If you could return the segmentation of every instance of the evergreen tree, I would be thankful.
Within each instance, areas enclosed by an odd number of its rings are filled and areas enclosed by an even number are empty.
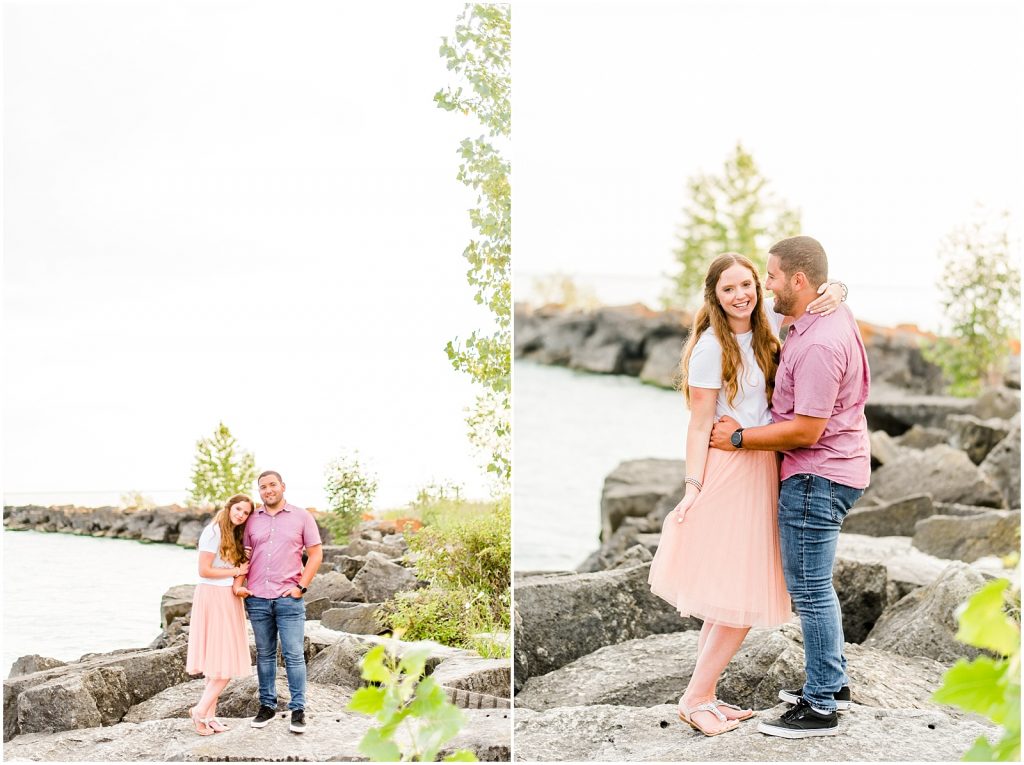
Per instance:
[[[195,462],[192,475],[192,486],[189,501],[196,504],[208,503],[221,504],[233,495],[240,493],[251,494],[257,475],[253,455],[237,447],[237,441],[224,423],[220,422],[212,437],[197,441]]]
[[[735,153],[727,159],[722,175],[699,175],[688,182],[690,202],[684,209],[684,219],[678,231],[679,246],[672,252],[679,270],[672,278],[672,289],[664,298],[667,305],[682,307],[693,307],[701,302],[705,275],[711,260],[725,252],[737,252],[750,258],[763,275],[765,269],[768,248],[777,241],[800,233],[800,212],[777,198],[768,188],[769,182],[759,171],[752,156],[737,142]]]

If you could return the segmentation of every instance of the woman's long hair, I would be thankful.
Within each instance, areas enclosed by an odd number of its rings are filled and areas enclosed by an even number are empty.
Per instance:
[[[716,295],[716,287],[723,272],[733,265],[739,264],[750,270],[756,289],[757,304],[751,316],[754,356],[765,377],[767,401],[770,405],[774,388],[775,376],[781,344],[772,330],[765,311],[761,284],[754,264],[745,256],[735,253],[723,253],[710,264],[704,283],[704,303],[697,313],[680,362],[680,385],[689,406],[690,396],[688,381],[689,362],[694,348],[701,335],[711,327],[722,347],[722,379],[728,402],[731,406],[739,390],[739,376],[742,371],[742,358],[739,346],[730,328],[726,314]]]
[[[239,502],[248,502],[253,513],[255,506],[253,502],[248,496],[243,494],[238,494],[231,497],[226,504],[214,517],[214,523],[218,524],[221,532],[221,538],[219,554],[224,561],[236,566],[241,565],[245,559],[245,553],[243,545],[243,537],[245,524],[235,526],[230,519],[230,507]]]

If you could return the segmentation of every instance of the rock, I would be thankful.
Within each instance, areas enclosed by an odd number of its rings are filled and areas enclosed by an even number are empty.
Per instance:
[[[649,340],[646,345],[647,356],[639,375],[641,382],[655,385],[664,388],[673,389],[677,388],[680,361],[686,337],[681,335],[670,335],[653,340]]]
[[[1019,390],[1012,390],[1008,388],[988,388],[979,395],[971,409],[971,414],[980,419],[985,420],[992,418],[1009,419],[1021,411],[1021,395]]]
[[[411,571],[389,560],[379,553],[370,552],[364,565],[354,579],[353,583],[362,595],[361,599],[370,602],[384,602],[399,592],[413,590],[420,587],[420,582]],[[349,601],[356,598],[344,598]]]
[[[431,675],[438,683],[446,688],[463,690],[507,699],[511,697],[511,659],[487,659],[477,656],[458,656],[446,659],[435,667]]]
[[[901,447],[922,450],[936,445],[949,443],[950,432],[942,428],[926,427],[915,424],[906,432],[894,439],[894,443]],[[951,418],[961,415],[949,415],[946,420],[947,424]]]
[[[654,459],[642,459],[623,462],[605,478],[601,502],[602,540],[608,540],[626,517],[642,517],[648,515],[665,495],[682,496],[685,473],[685,463],[680,460]]]
[[[648,517],[624,517],[619,526],[602,544],[600,548],[589,556],[577,570],[581,573],[598,571],[616,567],[616,561],[630,548],[637,544],[640,533],[659,532],[662,524]]]
[[[887,605],[887,570],[883,565],[863,563],[855,560],[836,557],[833,572],[833,584],[840,602],[844,636],[847,642],[860,643],[865,639]]]
[[[356,576],[366,562],[365,556],[359,557],[345,555],[337,557],[334,561],[334,567],[337,572],[341,573],[351,580]]]
[[[312,681],[355,689],[362,684],[360,663],[367,652],[377,644],[385,644],[391,652],[401,657],[411,650],[427,648],[430,652],[426,662],[427,675],[440,663],[449,658],[457,657],[478,656],[472,651],[448,647],[429,641],[408,642],[366,635],[343,635],[337,642],[321,651],[307,666],[307,678]]]
[[[991,450],[1010,433],[1010,427],[1005,420],[994,419],[982,420],[969,414],[959,414],[947,416],[947,426],[951,432],[951,445],[966,452],[968,456],[974,464],[980,465]]]
[[[517,678],[520,664],[532,676],[544,674],[604,646],[647,635],[699,628],[701,622],[692,618],[682,618],[672,606],[651,593],[648,583],[650,564],[586,574],[546,575],[517,579],[515,597],[520,626],[516,629]]]
[[[950,562],[924,553],[913,546],[912,538],[900,536],[886,537],[878,537],[841,533],[837,544],[837,557],[860,561],[864,563],[878,563],[886,566],[889,583],[895,583],[907,591],[930,584],[939,578]]]
[[[574,350],[582,345],[594,330],[595,324],[593,317],[581,312],[575,312],[548,319],[542,326],[539,341],[534,343],[534,348],[528,353],[523,353],[523,357],[545,364],[568,365]]]
[[[874,468],[886,464],[895,460],[902,454],[902,449],[892,437],[888,433],[883,430],[871,431],[869,436],[870,444],[871,466]]]
[[[321,620],[324,612],[331,608],[332,601],[327,597],[323,597],[309,598],[308,593],[305,597],[305,615],[307,620]]]
[[[983,473],[998,487],[1007,503],[1007,507],[1021,509],[1021,432],[1019,421],[1012,431],[990,451],[980,467]]]
[[[196,585],[192,584],[174,585],[166,591],[161,598],[161,626],[165,631],[175,618],[190,616],[192,603]]]
[[[625,347],[617,342],[611,342],[603,344],[596,340],[596,336],[592,335],[583,346],[572,351],[568,365],[571,368],[592,373],[619,374],[623,373],[623,363],[625,359]]]
[[[643,544],[636,544],[615,558],[610,567],[616,569],[627,568],[651,562],[654,556],[648,547]],[[652,535],[641,535],[646,537]]]
[[[199,539],[206,524],[199,520],[191,520],[182,522],[179,526],[179,531],[176,543],[187,548],[196,548],[198,544]]]
[[[960,657],[974,658],[979,651],[954,639],[958,628],[954,611],[985,583],[982,575],[964,563],[956,562],[950,564],[936,581],[913,591],[883,613],[864,643],[866,647],[882,650],[908,657],[928,657],[950,665]]]
[[[1020,549],[1020,511],[991,510],[983,514],[962,516],[934,515],[917,522],[913,539],[914,546],[926,553],[939,557],[970,562],[985,556],[1003,556]]]
[[[916,424],[929,427],[943,427],[949,414],[968,412],[972,406],[972,400],[948,396],[911,395],[899,389],[883,386],[873,385],[870,397],[865,406],[865,415],[870,431],[883,430],[893,436],[899,436]]]
[[[321,622],[325,627],[347,633],[376,635],[384,631],[384,627],[378,619],[377,614],[380,607],[380,603],[354,603],[338,608],[331,608],[323,613]]]
[[[246,718],[227,718],[223,720],[230,730],[213,736],[199,737],[186,719],[165,719],[64,733],[25,735],[3,748],[6,759],[40,761],[222,761],[291,762],[362,761],[366,759],[357,747],[364,734],[377,724],[373,718],[340,710],[307,714],[308,732],[302,736],[291,733],[283,720],[279,719],[255,733]],[[458,735],[440,751],[440,760],[461,748],[469,749],[482,761],[510,760],[512,732],[508,710],[463,710],[465,725]],[[401,740],[404,732],[396,735]]]
[[[121,722],[142,723],[150,720],[172,718],[187,718],[189,709],[194,706],[204,693],[205,679],[199,679],[168,688],[150,699],[130,708]],[[217,710],[218,717],[244,718],[253,717],[259,709],[258,690],[258,680],[255,676],[231,680],[219,698]],[[352,690],[334,685],[306,682],[306,713],[328,713],[333,710],[343,710],[352,697]],[[279,670],[275,684],[278,700],[277,710],[286,711],[290,696],[285,673]]]
[[[333,571],[326,571],[316,575],[311,582],[305,597],[307,601],[314,601],[321,598],[325,598],[329,601],[362,601],[364,597],[360,589],[343,574]]]
[[[841,735],[791,740],[759,734],[756,724],[741,724],[738,730],[722,736],[706,737],[680,722],[674,704],[646,708],[606,705],[558,708],[540,712],[517,708],[514,732],[517,760],[525,761],[696,762],[739,761],[779,762],[784,761],[838,762],[843,761],[957,761],[979,736],[985,735],[994,741],[998,736],[999,727],[975,717],[967,718],[947,710],[883,710],[856,707],[840,717]],[[781,703],[762,715],[768,719],[777,717],[789,707]]]
[[[876,536],[913,536],[916,522],[934,514],[936,510],[930,494],[914,494],[889,502],[885,502],[872,506],[863,506],[857,505],[852,508],[842,524],[842,532]]]
[[[34,654],[20,657],[13,663],[8,674],[9,678],[33,673],[62,666],[65,666],[65,662],[55,659]]]
[[[546,675],[530,678],[516,698],[516,707],[539,710],[607,704],[643,707],[676,701],[690,680],[696,660],[697,631],[644,637],[603,648]],[[718,685],[718,697],[737,706],[764,709],[777,705],[779,688],[800,687],[804,678],[804,653],[799,628],[793,623],[780,628],[751,630],[733,660],[728,664]],[[937,708],[929,698],[947,668],[930,658],[910,659],[848,643],[845,648],[855,703],[887,708]]]
[[[376,552],[389,559],[397,559],[402,557],[408,550],[408,545],[404,544],[386,544],[382,542],[370,541],[362,539],[357,539],[352,541],[346,546],[348,551],[347,555],[353,557],[364,557],[371,552]]]
[[[998,488],[985,473],[972,463],[965,453],[945,445],[938,445],[923,451],[911,450],[895,460],[875,470],[865,496],[881,501],[891,501],[914,494],[929,493],[935,502],[951,502],[999,508],[1004,507],[1006,501]]]
[[[4,684],[4,741],[22,732],[57,731],[71,726],[86,727],[117,722],[130,707],[169,687],[188,680],[185,670],[186,645],[182,643],[162,650],[126,650],[105,654],[86,655],[81,661],[6,680]]]

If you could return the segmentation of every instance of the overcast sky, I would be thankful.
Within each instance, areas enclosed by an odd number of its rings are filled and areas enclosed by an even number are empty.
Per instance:
[[[389,6],[328,2],[21,2],[4,3],[4,488],[7,501],[25,502],[28,492],[45,492],[47,501],[102,502],[135,488],[164,501],[185,496],[196,442],[223,420],[262,467],[280,470],[296,503],[323,508],[322,469],[341,449],[357,449],[381,477],[380,505],[399,505],[430,479],[461,481],[475,496],[487,495],[478,460],[466,440],[463,409],[473,400],[473,387],[447,362],[444,343],[490,321],[473,301],[461,253],[471,233],[465,214],[472,198],[456,179],[458,141],[480,131],[471,118],[438,110],[431,98],[451,77],[438,55],[441,36],[453,32],[461,3]]]
[[[934,284],[939,269],[935,256],[941,237],[970,216],[976,202],[1012,210],[1019,222],[1024,204],[1024,4],[1017,2],[714,2],[674,3],[520,3],[514,11],[516,166],[515,272],[518,296],[526,296],[531,275],[555,271],[605,275],[599,282],[620,299],[642,292],[672,267],[671,255],[690,176],[719,171],[739,140],[749,150],[779,196],[802,209],[804,233],[820,239],[829,255],[832,273],[852,286],[851,305],[868,319],[933,323],[940,318]],[[608,278],[613,274],[650,277],[643,279]]]

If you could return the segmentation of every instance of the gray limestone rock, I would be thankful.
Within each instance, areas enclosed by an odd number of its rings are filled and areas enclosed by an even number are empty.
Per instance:
[[[184,584],[170,587],[162,596],[160,606],[162,628],[166,630],[172,621],[180,617],[189,617],[196,585],[192,584]]]
[[[680,460],[654,459],[642,459],[623,462],[605,478],[601,502],[602,540],[607,540],[627,517],[643,517],[650,513],[661,499],[667,495],[682,497],[685,474],[685,463]]]
[[[308,602],[321,598],[325,598],[329,601],[362,601],[364,598],[360,589],[343,574],[335,571],[325,571],[316,575],[311,582],[305,597]]]
[[[885,501],[875,505],[857,505],[852,508],[843,522],[842,529],[843,533],[853,533],[874,536],[913,536],[916,522],[935,513],[935,507],[930,494],[915,494],[891,501]]]
[[[335,607],[325,611],[320,621],[325,627],[343,632],[357,634],[369,634],[376,635],[384,631],[384,627],[376,616],[380,607],[380,603],[352,603],[339,607]]]
[[[972,463],[965,453],[946,445],[938,445],[923,451],[910,450],[897,459],[877,469],[872,475],[870,485],[864,495],[882,501],[893,501],[913,494],[928,493],[935,502],[947,502],[999,508],[1004,507],[1006,501],[999,489],[984,472]]]
[[[947,426],[952,434],[950,443],[953,447],[965,451],[974,464],[980,465],[991,450],[1010,433],[1011,428],[1005,420],[996,419],[982,420],[972,415],[965,414],[947,416]]]
[[[1019,510],[992,510],[981,514],[957,516],[935,515],[917,522],[913,539],[915,547],[934,556],[971,562],[985,556],[1003,556],[1020,549],[1020,520],[1021,514]]]
[[[9,678],[33,673],[57,667],[64,666],[65,662],[55,659],[34,654],[20,657],[13,663],[8,674]]]
[[[392,562],[380,553],[369,552],[365,563],[352,582],[362,595],[361,599],[367,602],[384,602],[399,592],[417,589],[422,585],[412,571]],[[354,600],[357,598],[343,598],[347,600]]]
[[[1019,421],[1011,432],[990,451],[980,467],[984,474],[998,487],[1006,501],[1006,507],[1021,509],[1021,432]]]
[[[433,669],[431,675],[438,683],[446,688],[470,691],[480,694],[510,699],[511,691],[511,659],[488,659],[477,656],[456,656],[444,660]]]

